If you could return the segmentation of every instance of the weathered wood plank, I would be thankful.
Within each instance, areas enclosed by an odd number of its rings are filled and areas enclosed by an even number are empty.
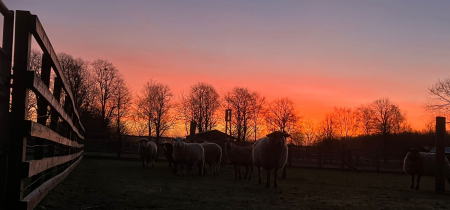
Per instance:
[[[40,46],[43,52],[49,54],[53,62],[54,69],[57,76],[61,78],[63,85],[63,87],[66,92],[70,97],[72,100],[72,104],[75,108],[75,104],[73,100],[74,99],[72,91],[66,80],[61,68],[59,60],[41,23],[36,15],[31,15],[31,20],[29,21],[32,21],[30,30],[31,30],[32,35],[33,34],[36,41]],[[78,119],[80,119],[79,115],[76,109],[74,110],[76,115]],[[83,126],[80,121],[78,122],[83,130],[84,131],[85,130]]]
[[[9,101],[10,93],[11,72],[13,40],[14,18],[14,12],[10,11],[9,17],[5,16],[3,19],[3,31],[2,50],[6,53],[0,57],[0,120],[0,187],[0,208],[5,207],[6,193],[7,171],[7,147],[10,137],[9,133],[10,129],[9,107],[10,105]]]
[[[72,128],[75,133],[81,138],[84,139],[84,138],[79,132],[77,128],[73,123],[71,118],[69,116],[64,110],[61,106],[59,102],[52,94],[48,88],[42,80],[38,77],[34,71],[28,71],[27,73],[26,71],[27,84],[29,88],[33,90],[39,95],[46,99],[49,103],[60,115]]]
[[[25,120],[28,116],[28,90],[25,83],[25,73],[29,70],[30,60],[31,40],[31,35],[28,29],[29,19],[30,13],[23,11],[17,11],[17,14],[15,24],[14,61],[14,78],[13,85],[10,121],[11,128],[10,132],[11,136],[8,147],[8,160],[6,194],[6,209],[16,209],[19,202],[23,197],[22,186],[23,188],[23,182],[21,179],[21,163],[25,160],[26,152],[26,138],[24,138],[22,130],[23,130]]]
[[[51,141],[67,146],[78,148],[83,148],[84,146],[83,144],[79,144],[75,141],[72,141],[60,135],[54,131],[47,127],[38,123],[37,123],[30,121],[26,121],[27,126],[25,128],[26,135],[45,139]]]
[[[83,156],[82,155],[79,159],[68,168],[58,175],[47,181],[39,187],[32,192],[21,201],[23,203],[26,205],[26,209],[30,210],[34,209],[37,205],[48,193],[51,190],[56,186],[63,180],[65,179],[81,160]]]
[[[53,167],[56,166],[60,165],[76,158],[82,155],[84,151],[80,151],[80,152],[73,154],[64,156],[60,156],[45,158],[38,160],[27,161],[23,162],[24,168],[28,169],[27,173],[24,172],[25,175],[26,173],[28,178],[35,175],[43,171]]]

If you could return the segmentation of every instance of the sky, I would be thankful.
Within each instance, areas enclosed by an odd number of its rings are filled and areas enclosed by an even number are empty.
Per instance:
[[[307,119],[319,120],[335,106],[355,107],[381,98],[388,97],[406,111],[408,120],[414,129],[422,129],[429,118],[423,106],[427,100],[427,89],[439,79],[447,78],[450,74],[450,1],[388,0],[293,1],[239,0],[216,1],[196,0],[183,1],[117,0],[83,0],[71,1],[49,0],[3,0],[10,10],[27,10],[38,16],[56,52],[64,52],[87,60],[106,59],[113,63],[120,71],[134,92],[138,93],[146,81],[152,79],[170,86],[176,96],[198,82],[209,82],[221,93],[236,86],[244,87],[260,92],[270,101],[277,98],[288,97],[295,102],[299,113]]]

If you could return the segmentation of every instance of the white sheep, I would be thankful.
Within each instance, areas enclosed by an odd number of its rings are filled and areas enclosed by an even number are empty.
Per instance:
[[[210,143],[205,141],[201,145],[203,146],[204,150],[205,165],[206,163],[213,166],[213,175],[218,175],[222,156],[222,150],[220,146],[218,144],[214,143]]]
[[[435,176],[435,153],[427,153],[421,152],[417,149],[411,148],[407,154],[404,160],[403,171],[404,169],[405,173],[411,176],[411,184],[410,188],[413,189],[414,187],[414,180],[416,174],[417,176],[417,184],[415,189],[419,189],[419,184],[421,176]],[[444,169],[444,174],[450,185],[450,166],[447,158],[445,158]]]
[[[283,132],[276,131],[259,140],[254,143],[253,154],[254,165],[258,168],[259,179],[258,183],[261,184],[261,168],[267,171],[267,176],[266,187],[270,187],[270,176],[272,171],[274,171],[274,188],[277,188],[277,172],[284,167],[287,161],[288,152],[288,148],[286,144],[286,137],[291,136]]]
[[[203,174],[203,169],[205,160],[204,155],[204,150],[202,146],[200,144],[196,143],[185,143],[183,139],[178,137],[176,140],[174,144],[173,153],[173,157],[181,169],[182,175],[185,176],[186,174],[187,166],[189,166],[198,167],[199,171],[199,175],[202,176]]]
[[[252,148],[236,146],[231,141],[231,139],[227,138],[225,142],[225,152],[228,158],[235,168],[235,179],[241,179],[241,174],[240,169],[241,165],[246,167],[246,173],[244,177],[245,180],[249,174],[248,178],[250,181],[253,170]],[[250,167],[250,175],[248,172]]]
[[[142,160],[142,167],[145,167],[145,163],[144,165],[145,161],[148,168],[148,163],[151,158],[152,160],[152,167],[154,167],[154,162],[156,158],[157,154],[157,145],[153,142],[145,138],[141,138],[139,142],[139,146],[138,153],[140,156]]]

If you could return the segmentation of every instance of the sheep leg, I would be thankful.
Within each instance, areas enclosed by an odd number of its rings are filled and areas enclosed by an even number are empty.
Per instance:
[[[248,179],[249,181],[251,178],[251,177],[253,170],[253,165],[250,165],[250,173]]]
[[[413,189],[414,187],[414,183],[415,175],[410,175],[411,177],[411,182],[410,189]]]
[[[155,158],[152,158],[152,167],[154,167]]]
[[[235,165],[235,180],[237,180],[238,176],[237,175],[238,171],[237,170],[237,166],[235,163],[234,167]]]
[[[142,162],[142,167],[145,167],[145,158],[141,158]]]
[[[182,167],[183,171],[183,176],[186,176],[187,169],[187,165],[183,165]]]
[[[258,184],[262,184],[261,176],[261,172],[260,167],[257,167],[259,176],[259,179]]]
[[[267,170],[266,177],[267,177],[266,182],[266,188],[269,188],[270,186],[270,180],[271,170]]]
[[[277,175],[278,169],[275,169],[274,172],[274,188],[277,188]]]
[[[419,188],[419,184],[421,176],[422,175],[418,175],[417,180],[417,184],[415,188],[417,191]]]
[[[246,172],[244,178],[245,179],[246,179],[249,171],[249,169],[247,165],[245,166],[246,168]]]
[[[178,169],[177,166],[179,166],[175,163],[173,163],[173,174],[176,174],[178,170],[176,169]]]
[[[238,170],[239,180],[241,180],[241,170],[240,172],[241,165],[238,165]]]

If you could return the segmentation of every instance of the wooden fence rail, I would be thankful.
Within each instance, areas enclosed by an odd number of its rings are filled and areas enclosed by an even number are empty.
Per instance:
[[[384,153],[378,150],[361,150],[349,149],[343,144],[341,148],[319,147],[299,146],[289,145],[289,152],[287,164],[288,167],[311,167],[335,169],[339,169],[343,170],[347,169],[354,170],[375,171],[398,172],[402,171],[403,161],[406,153],[400,153],[396,154],[388,153]]]
[[[16,11],[15,24],[14,30],[14,12],[8,10],[1,0],[0,3],[0,11],[5,18],[3,33],[3,45],[0,51],[0,103],[0,209],[34,209],[47,193],[66,177],[82,159],[84,151],[84,129],[74,102],[73,94],[64,75],[56,54],[44,29],[37,16],[27,11]],[[31,41],[33,37],[43,53],[40,77],[36,72],[30,71],[30,59]],[[30,91],[34,92],[37,102],[37,117],[29,117],[29,109]],[[11,71],[12,48],[14,44],[14,63],[13,71]],[[10,84],[12,80],[12,94],[10,99]],[[51,81],[52,70],[56,77]],[[13,31],[15,31],[14,43],[12,37]]]

